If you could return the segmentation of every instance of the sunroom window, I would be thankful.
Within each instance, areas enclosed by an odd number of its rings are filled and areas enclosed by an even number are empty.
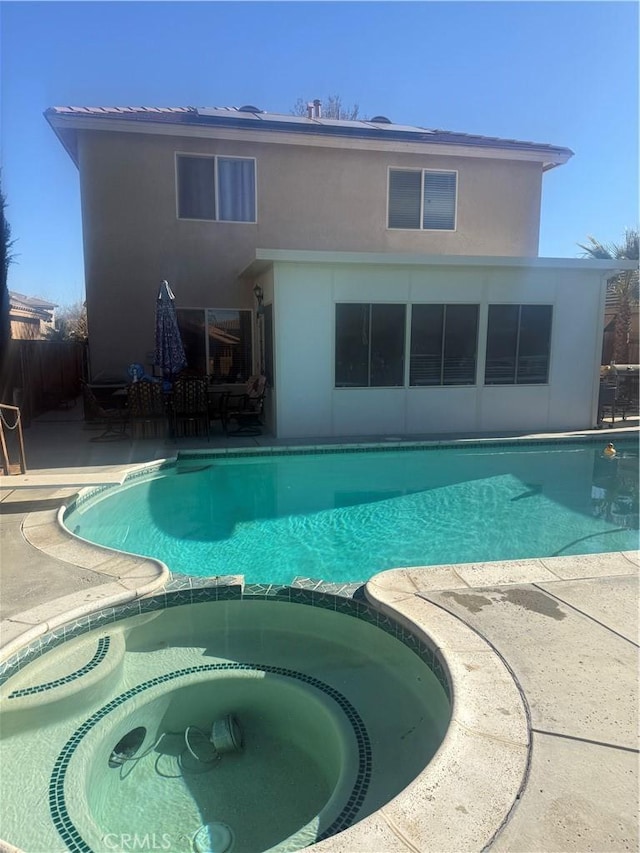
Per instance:
[[[398,387],[404,384],[404,362],[406,305],[400,304],[378,304],[343,303],[336,304],[335,387]]]
[[[485,375],[485,384],[490,385],[519,384],[544,384],[548,383],[552,319],[552,305],[489,305]]]
[[[177,197],[178,217],[182,219],[191,219],[236,222],[256,222],[256,191],[255,160],[251,158],[194,156],[179,154],[176,158],[177,182]]]
[[[413,304],[411,317],[410,386],[456,385],[475,385],[478,325],[478,305],[468,304]]]

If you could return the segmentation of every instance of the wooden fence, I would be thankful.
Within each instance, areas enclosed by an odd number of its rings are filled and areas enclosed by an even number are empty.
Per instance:
[[[87,376],[87,344],[69,341],[23,340],[10,340],[6,349],[0,373],[0,403],[17,406],[21,409],[23,425],[27,426],[32,418],[46,411],[60,407],[73,400],[80,394],[80,380]]]

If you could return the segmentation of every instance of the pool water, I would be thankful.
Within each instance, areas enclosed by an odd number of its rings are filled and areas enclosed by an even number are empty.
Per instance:
[[[176,732],[165,737],[151,752],[138,760],[134,758],[119,771],[111,774],[101,753],[100,735],[88,738],[70,761],[68,772],[89,776],[86,809],[106,837],[118,838],[129,827],[152,829],[155,835],[171,840],[171,851],[193,851],[192,839],[201,825],[220,822],[232,829],[235,853],[269,850],[306,827],[307,843],[315,839],[318,817],[338,783],[341,742],[331,736],[330,709],[321,709],[328,719],[318,720],[320,713],[301,686],[288,684],[289,680],[257,671],[239,672],[233,678],[231,673],[214,673],[215,677],[168,692],[153,701],[127,710],[125,729],[130,727],[132,714],[149,725],[159,704],[163,707],[162,730]],[[207,739],[211,721],[232,707],[242,731],[242,748],[231,754],[218,755]],[[329,759],[324,761],[313,750],[313,743],[324,743]],[[73,815],[82,826],[84,809],[73,806]],[[191,754],[186,750],[183,733],[189,725]],[[194,717],[202,721],[203,728],[193,728]],[[111,747],[115,736],[102,740]],[[90,846],[100,850],[99,842]]]
[[[27,853],[68,850],[84,853],[107,853],[114,850],[166,850],[193,853],[195,837],[204,825],[221,823],[231,828],[235,839],[234,853],[291,852],[342,830],[373,813],[406,788],[427,766],[444,740],[452,714],[439,654],[382,615],[380,627],[353,614],[366,607],[343,598],[332,603],[342,611],[289,602],[244,599],[170,606],[115,620],[56,646],[20,670],[0,688],[0,765],[11,770],[0,775],[1,837]],[[232,714],[241,733],[241,749],[216,754],[207,738],[214,724]],[[134,731],[144,733],[124,763],[111,760]],[[187,727],[191,730],[190,754],[184,749]]]
[[[638,444],[619,441],[617,456],[611,460],[603,455],[604,442],[496,446],[292,454],[182,460],[159,475],[136,479],[79,504],[65,515],[65,526],[81,538],[136,554],[159,558],[174,572],[201,576],[243,574],[248,583],[289,583],[296,575],[338,582],[365,581],[376,573],[389,568],[518,559],[638,549]]]

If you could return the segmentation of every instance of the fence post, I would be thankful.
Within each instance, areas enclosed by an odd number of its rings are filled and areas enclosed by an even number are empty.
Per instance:
[[[20,409],[14,406],[0,404],[0,446],[2,453],[2,466],[4,475],[10,475],[14,466],[10,463],[5,434],[5,428],[11,431],[16,430],[18,442],[20,474],[25,474],[27,469],[26,464]],[[5,419],[5,411],[13,412],[15,419],[11,426]]]

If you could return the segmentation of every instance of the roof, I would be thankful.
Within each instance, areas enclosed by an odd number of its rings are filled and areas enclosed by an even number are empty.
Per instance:
[[[317,250],[296,250],[256,248],[253,260],[240,272],[240,277],[249,277],[260,274],[275,263],[346,264],[351,265],[402,266],[512,268],[566,270],[598,273],[607,279],[611,272],[636,268],[638,262],[625,260],[605,259],[562,258],[502,256],[439,255],[406,253],[329,251]]]
[[[57,303],[53,303],[40,297],[21,294],[14,291],[9,291],[10,303],[13,306],[38,312],[47,311],[51,311],[57,307]]]
[[[310,118],[268,112],[249,107],[87,107],[60,106],[47,109],[43,114],[77,163],[75,132],[81,128],[131,131],[156,132],[171,133],[171,126],[175,126],[176,136],[206,130],[250,132],[296,135],[301,140],[305,136],[309,142],[313,140],[369,141],[384,144],[401,143],[404,151],[409,143],[419,147],[438,145],[498,151],[525,159],[542,160],[545,170],[564,163],[574,154],[570,149],[555,145],[405,125],[384,121],[357,120],[353,121],[319,118]]]

